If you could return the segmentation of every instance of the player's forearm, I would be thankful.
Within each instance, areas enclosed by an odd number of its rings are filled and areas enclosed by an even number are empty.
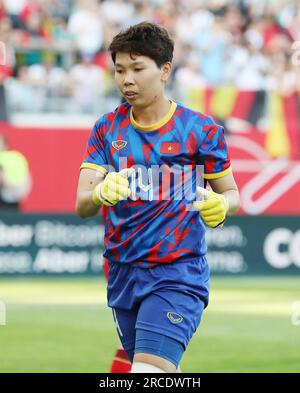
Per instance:
[[[93,191],[83,191],[78,194],[77,198],[76,207],[76,211],[79,216],[83,218],[94,216],[97,214],[101,206],[98,206],[94,203],[93,198]]]
[[[239,210],[240,206],[240,199],[238,190],[228,190],[222,193],[226,198],[228,202],[229,207],[226,215],[228,216],[232,216],[233,215]]]

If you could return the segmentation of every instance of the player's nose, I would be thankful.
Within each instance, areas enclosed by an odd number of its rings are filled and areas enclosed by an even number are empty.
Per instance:
[[[124,81],[123,82],[125,86],[131,85],[134,84],[134,79],[132,74],[130,73],[126,73],[124,77]]]

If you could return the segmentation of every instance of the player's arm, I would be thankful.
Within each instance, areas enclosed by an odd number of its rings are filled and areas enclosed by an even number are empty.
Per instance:
[[[79,216],[83,218],[93,216],[97,214],[102,203],[95,204],[93,197],[93,193],[96,187],[103,182],[105,175],[98,171],[91,169],[87,168],[83,168],[80,172],[77,191],[76,204],[76,211]]]
[[[239,192],[232,173],[230,173],[219,178],[210,179],[209,182],[213,191],[209,191],[199,188],[199,192],[203,200],[194,202],[194,206],[199,210],[202,218],[209,227],[219,227],[223,226],[227,215],[228,216],[235,214],[239,210],[240,204]]]
[[[209,181],[212,191],[208,191],[200,188],[196,190],[201,193],[202,200],[197,199],[193,204],[200,212],[202,218],[208,226],[213,227],[223,226],[226,216],[232,215],[238,210],[240,205],[239,198],[239,192],[232,173],[229,154],[224,134],[224,128],[214,122],[212,118],[208,117],[203,125],[199,129],[201,132],[199,136],[200,141],[199,160],[204,163],[204,170],[203,177]]]
[[[231,216],[235,214],[239,210],[240,206],[240,198],[238,189],[233,175],[231,171],[230,173],[221,178],[213,179],[209,179],[209,183],[211,187],[214,192],[224,196],[227,200],[228,204],[228,209],[226,213],[227,216]]]

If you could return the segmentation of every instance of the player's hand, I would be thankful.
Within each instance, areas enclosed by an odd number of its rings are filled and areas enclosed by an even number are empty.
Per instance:
[[[227,199],[224,195],[216,193],[212,191],[209,191],[201,187],[197,187],[197,192],[202,198],[202,200],[193,202],[193,206],[200,211],[201,216],[205,223],[209,226],[214,228],[217,227],[223,227],[227,212],[229,208],[229,204]]]
[[[95,204],[99,206],[103,204],[107,206],[113,206],[121,200],[127,199],[130,195],[130,191],[128,178],[134,172],[134,168],[126,168],[118,172],[109,172],[101,183],[96,186],[93,192],[93,200]]]

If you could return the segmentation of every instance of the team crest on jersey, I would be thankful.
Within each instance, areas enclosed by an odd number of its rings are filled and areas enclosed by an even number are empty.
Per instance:
[[[127,145],[127,141],[123,140],[117,140],[112,142],[112,146],[117,150],[119,150],[123,148]]]
[[[171,312],[169,312],[168,311],[167,316],[171,323],[176,324],[181,323],[183,321],[183,317],[178,314]]]

